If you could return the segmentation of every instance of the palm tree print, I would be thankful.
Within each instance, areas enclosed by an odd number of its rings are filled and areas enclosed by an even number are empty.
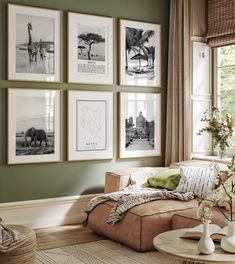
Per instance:
[[[152,46],[146,47],[145,45],[145,49],[147,50],[147,55],[148,61],[147,59],[148,65],[154,65],[155,57],[155,48]]]
[[[125,67],[127,72],[131,70],[131,73],[139,73],[137,74],[144,73],[151,68],[145,70],[143,66],[142,68],[142,61],[146,61],[147,65],[145,66],[153,68],[154,64],[155,56],[155,50],[154,46],[150,45],[150,39],[154,37],[154,31],[152,30],[146,30],[135,28],[126,27],[126,63]],[[138,62],[138,68],[133,69],[129,67],[128,60],[137,60]]]
[[[137,29],[133,28],[131,28],[127,27],[126,30],[126,69],[128,69],[128,53],[129,55],[131,51],[134,51],[134,53],[137,53],[136,44],[137,44],[135,40],[136,38],[137,33]]]

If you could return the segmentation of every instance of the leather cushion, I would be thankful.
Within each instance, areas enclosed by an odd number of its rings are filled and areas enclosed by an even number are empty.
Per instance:
[[[181,212],[177,212],[176,215],[175,213],[172,219],[172,229],[192,228],[200,224],[201,224],[201,220],[197,217],[197,208],[191,208],[193,209],[188,209]],[[220,211],[216,208],[213,208],[212,221],[213,224],[216,224],[220,226],[221,227],[223,227],[228,224],[227,223],[224,217]]]
[[[176,212],[197,206],[197,200],[192,200],[187,202],[175,200],[157,200],[145,204],[139,205],[129,210],[125,215],[121,221],[114,225],[107,224],[106,221],[111,210],[114,205],[114,202],[106,202],[97,206],[96,208],[89,213],[88,221],[89,227],[96,232],[113,240],[121,243],[138,251],[146,251],[154,249],[152,242],[155,236],[171,229],[171,221],[172,217]]]

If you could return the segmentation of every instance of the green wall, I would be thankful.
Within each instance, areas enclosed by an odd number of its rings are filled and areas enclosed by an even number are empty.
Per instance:
[[[162,24],[162,89],[158,88],[142,87],[126,87],[117,85],[109,86],[84,85],[80,84],[70,84],[66,83],[66,63],[63,66],[63,74],[64,82],[60,84],[46,83],[22,82],[6,81],[7,49],[6,30],[7,6],[8,0],[1,0],[0,11],[0,117],[0,202],[7,202],[76,195],[102,192],[104,185],[104,175],[107,170],[113,170],[123,168],[143,166],[160,166],[164,165],[165,131],[166,95],[167,65],[168,30],[169,10],[169,0],[27,0],[16,0],[9,3],[22,4],[59,9],[65,11],[69,11],[101,15],[113,17],[157,23]],[[62,131],[63,137],[63,161],[59,163],[50,163],[19,165],[6,165],[6,158],[7,144],[6,95],[7,87],[32,88],[55,88],[63,90],[63,112],[62,121],[63,127]],[[66,155],[66,91],[69,89],[108,91],[113,91],[115,100],[114,123],[115,138],[114,143],[114,160],[98,161],[66,162]],[[121,91],[162,92],[162,151],[163,155],[159,157],[127,159],[118,159],[117,118],[117,92]],[[64,40],[63,45],[64,62],[66,62],[66,33],[67,26],[66,21],[66,12],[64,12],[63,23]]]

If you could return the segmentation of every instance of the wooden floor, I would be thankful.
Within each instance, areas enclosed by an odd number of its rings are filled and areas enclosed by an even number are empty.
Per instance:
[[[65,226],[52,227],[50,228],[37,229],[33,230],[36,232],[37,240],[37,251],[41,250],[54,248],[68,246],[77,244],[86,243],[99,240],[104,239],[104,238],[96,234],[90,229],[81,225],[67,225]]]

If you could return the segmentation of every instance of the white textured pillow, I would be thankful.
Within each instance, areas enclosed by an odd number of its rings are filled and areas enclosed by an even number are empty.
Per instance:
[[[214,184],[215,177],[213,169],[210,167],[194,167],[180,166],[180,172],[181,178],[179,183],[175,191],[183,193],[188,192],[192,192],[197,196],[202,197],[206,197],[209,192],[210,192],[212,187]]]
[[[131,182],[131,185],[136,185],[140,186],[144,184],[145,182],[146,184],[147,179],[152,176],[157,172],[152,171],[154,170],[148,169],[143,169],[131,174],[130,178]]]

